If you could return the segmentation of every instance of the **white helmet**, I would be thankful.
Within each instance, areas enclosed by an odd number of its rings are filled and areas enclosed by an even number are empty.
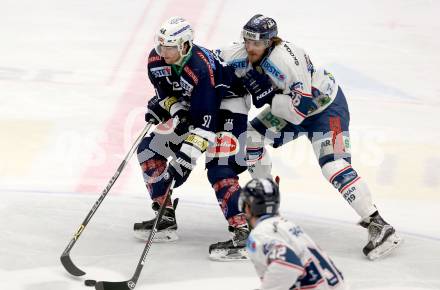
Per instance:
[[[194,36],[194,34],[191,24],[181,17],[172,17],[160,26],[159,31],[156,36],[157,43],[156,48],[157,53],[160,54],[160,46],[176,46],[183,58],[182,50],[183,52],[183,43],[188,42],[191,49]]]

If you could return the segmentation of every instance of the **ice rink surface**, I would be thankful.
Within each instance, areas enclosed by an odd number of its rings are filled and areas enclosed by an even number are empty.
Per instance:
[[[440,172],[439,168],[440,118],[439,84],[440,50],[440,2],[424,0],[356,1],[341,0],[331,1],[186,1],[132,0],[128,1],[2,0],[0,8],[0,289],[25,290],[85,289],[83,279],[119,281],[131,277],[144,245],[133,238],[132,223],[154,216],[134,157],[71,252],[73,262],[88,273],[85,278],[70,277],[59,263],[59,256],[113,174],[143,125],[144,106],[153,92],[146,75],[146,57],[153,46],[154,33],[161,23],[170,16],[180,15],[192,22],[196,32],[196,43],[214,49],[239,40],[241,27],[253,14],[262,13],[277,19],[280,36],[306,49],[315,65],[322,65],[332,72],[347,96],[350,108],[353,164],[370,186],[375,201],[385,219],[394,225],[405,239],[404,245],[384,260],[370,262],[360,253],[367,239],[365,230],[356,225],[359,218],[322,176],[307,140],[300,139],[273,152],[275,173],[281,176],[282,214],[299,224],[331,255],[353,289],[387,290],[396,289],[413,290],[440,289]],[[227,228],[201,163],[186,183],[174,193],[181,201],[177,212],[180,240],[167,244],[153,244],[136,289],[257,289],[259,281],[250,262],[221,263],[210,261],[207,256],[209,244],[229,238]],[[240,178],[242,184],[250,178],[245,172]]]

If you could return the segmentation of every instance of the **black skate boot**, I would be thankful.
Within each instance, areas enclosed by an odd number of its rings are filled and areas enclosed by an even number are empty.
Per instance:
[[[177,226],[175,214],[175,209],[177,205],[178,199],[174,200],[173,208],[165,208],[164,213],[161,219],[157,225],[157,232],[154,237],[153,242],[169,242],[177,240],[178,238],[176,231],[177,231]],[[153,227],[156,218],[138,223],[134,223],[134,233],[135,237],[144,241],[147,241]],[[159,203],[153,201],[152,208],[156,211],[156,216],[160,208]]]
[[[246,242],[250,232],[248,226],[247,225],[235,228],[229,227],[229,231],[232,232],[233,238],[230,240],[210,245],[209,250],[209,257],[214,260],[221,261],[247,260],[248,258],[246,247]]]
[[[368,241],[367,245],[363,248],[363,252],[370,260],[374,260],[378,258],[383,257],[391,253],[391,251],[399,246],[402,241],[401,237],[395,233],[395,229],[389,224],[380,216],[377,211],[368,218],[360,222],[360,225],[368,229]]]

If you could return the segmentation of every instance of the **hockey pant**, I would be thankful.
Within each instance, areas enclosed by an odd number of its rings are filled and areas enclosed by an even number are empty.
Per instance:
[[[246,137],[247,115],[243,114],[232,113],[221,109],[219,116],[219,124],[216,139],[216,143],[209,146],[206,153],[206,165],[208,178],[215,192],[223,213],[230,226],[238,227],[246,223],[244,216],[238,209],[238,197],[240,192],[240,188],[238,182],[238,174],[246,170],[246,150],[245,152]],[[176,151],[180,149],[181,144],[187,135],[179,136],[159,126],[154,133],[143,139],[138,149],[138,159],[142,169],[144,181],[150,194],[151,199],[162,204],[165,198],[165,194],[167,189],[167,183],[164,182],[162,176],[166,169],[167,165],[167,157],[174,156]],[[177,187],[184,183],[186,179],[181,178],[175,182]],[[166,206],[171,208],[171,202]]]
[[[365,182],[351,166],[351,158],[349,132],[349,125],[350,117],[347,102],[341,89],[339,88],[336,98],[330,106],[322,112],[307,118],[299,125],[292,124],[272,114],[269,107],[264,110],[255,118],[249,122],[248,129],[247,151],[248,169],[253,178],[272,178],[271,172],[272,166],[271,159],[265,147],[267,145],[277,148],[303,135],[307,136],[312,145],[324,177],[336,188],[362,219],[366,218],[377,210],[372,201],[370,190]]]
[[[239,211],[238,200],[241,189],[238,180],[238,175],[246,170],[246,140],[247,118],[247,114],[232,113],[223,109],[219,123],[219,130],[217,134],[216,143],[209,147],[206,156],[206,165],[208,178],[215,192],[218,202],[225,217],[230,227],[239,227],[247,225],[245,215]]]

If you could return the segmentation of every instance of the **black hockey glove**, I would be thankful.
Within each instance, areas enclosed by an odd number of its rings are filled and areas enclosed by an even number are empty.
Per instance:
[[[295,107],[302,113],[307,116],[319,108],[312,97],[302,96],[299,94],[295,93],[292,98],[292,102]]]
[[[186,181],[195,165],[195,161],[192,161],[191,158],[184,153],[178,151],[176,153],[176,157],[171,160],[167,169],[166,177],[164,178],[169,178],[170,182],[173,178],[176,181],[175,186],[176,187],[180,186]]]
[[[154,96],[148,101],[148,105],[147,106],[148,110],[145,114],[145,121],[148,122],[152,123],[156,125],[160,123],[161,122],[165,121],[167,113],[160,105],[159,102],[160,100],[158,96]]]
[[[273,87],[269,77],[265,73],[261,73],[254,69],[252,69],[246,73],[246,74],[243,78],[243,84],[247,90],[252,96],[252,100],[255,107],[259,108],[266,104],[271,104],[273,98],[275,94],[275,91]]]
[[[188,110],[182,109],[176,112],[172,117],[177,121],[177,124],[174,130],[175,133],[179,136],[181,136],[189,132],[192,128],[190,118],[190,114]]]

